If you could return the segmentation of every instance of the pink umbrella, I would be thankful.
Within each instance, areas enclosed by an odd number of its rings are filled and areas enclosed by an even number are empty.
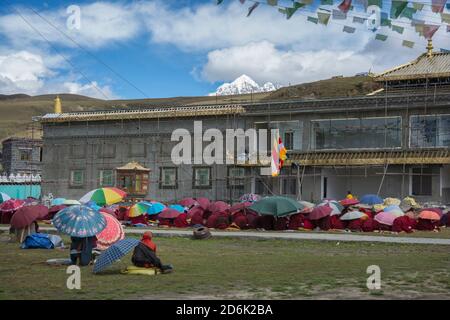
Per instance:
[[[125,238],[123,227],[120,222],[113,216],[107,213],[102,212],[102,214],[106,220],[106,227],[100,233],[96,235],[97,239],[97,248],[100,250],[106,250],[110,246],[116,242]]]
[[[230,208],[230,205],[222,201],[217,201],[209,204],[208,210],[212,212],[212,213],[221,212],[225,211]]]
[[[394,221],[397,217],[389,212],[381,212],[377,214],[376,214],[374,218],[374,220],[382,224],[392,226],[394,222]]]
[[[309,213],[308,218],[311,220],[318,220],[325,217],[330,215],[332,211],[332,208],[328,206],[322,205],[324,206],[318,206],[316,207]]]
[[[198,203],[195,199],[191,198],[187,198],[180,200],[178,203],[183,206],[188,207],[188,208],[193,206],[198,205]]]
[[[203,216],[204,211],[201,207],[197,206],[192,208],[187,212],[188,218],[192,218],[192,216],[193,216],[197,213],[201,215],[202,216]]]
[[[38,206],[44,208],[36,208],[36,206],[25,206],[20,208],[16,211],[12,217],[10,222],[12,227],[17,229],[21,229],[26,227],[30,225],[35,221],[40,219],[44,217],[48,214],[48,208],[44,206]]]
[[[198,198],[195,200],[197,201],[199,206],[205,210],[207,210],[210,204],[210,203],[209,199],[202,197]]]
[[[250,202],[241,202],[243,203],[239,203],[235,204],[229,208],[229,212],[232,214],[237,212],[245,210],[248,207],[252,205],[252,203]]]
[[[178,216],[182,213],[177,210],[170,208],[165,208],[158,216],[159,218],[168,219],[173,219],[178,217]]]
[[[345,206],[345,207],[357,204],[360,202],[356,199],[354,198],[352,199],[345,199],[340,201],[341,205]]]
[[[18,210],[20,208],[24,205],[24,201],[23,200],[15,199],[11,199],[4,202],[0,205],[0,211],[5,212],[10,212]]]

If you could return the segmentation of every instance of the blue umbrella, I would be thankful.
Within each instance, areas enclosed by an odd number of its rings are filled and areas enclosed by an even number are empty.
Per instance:
[[[180,213],[184,213],[185,211],[185,207],[181,205],[177,204],[173,204],[175,205],[170,205],[169,208],[179,211]]]
[[[138,245],[140,241],[136,239],[130,238],[126,238],[115,243],[102,253],[97,259],[95,263],[93,272],[96,273],[100,272],[105,269],[110,265],[124,256]]]
[[[147,211],[147,214],[151,215],[156,214],[158,214],[163,211],[166,207],[165,205],[159,202],[150,202],[151,205]]]
[[[86,206],[80,205],[73,205],[58,212],[53,219],[53,225],[61,232],[69,235],[73,237],[85,238],[94,236],[101,232],[106,226],[106,220],[102,214]]]
[[[67,200],[64,198],[56,198],[51,201],[51,206],[61,205]]]
[[[360,199],[360,203],[369,205],[382,204],[383,204],[384,200],[377,195],[373,194],[368,194],[363,196]]]

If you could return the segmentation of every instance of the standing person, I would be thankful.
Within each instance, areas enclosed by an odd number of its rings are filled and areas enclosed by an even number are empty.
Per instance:
[[[163,265],[160,260],[156,255],[157,246],[152,239],[153,234],[149,231],[146,231],[143,236],[140,243],[135,247],[132,258],[132,262],[136,267],[147,268],[151,268],[155,267],[159,269],[164,273],[169,273],[173,269],[171,265]]]
[[[96,247],[97,239],[94,235],[93,237],[81,238],[75,237],[71,237],[70,256],[71,261],[73,265],[86,266],[90,264],[93,259],[93,251]]]

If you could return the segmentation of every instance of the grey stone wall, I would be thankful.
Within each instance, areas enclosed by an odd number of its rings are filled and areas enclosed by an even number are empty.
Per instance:
[[[3,142],[3,156],[2,161],[3,171],[9,174],[13,173],[16,174],[18,173],[35,174],[41,173],[42,169],[41,154],[42,141],[37,139],[11,138]],[[26,161],[21,159],[21,151],[30,152],[30,160]]]

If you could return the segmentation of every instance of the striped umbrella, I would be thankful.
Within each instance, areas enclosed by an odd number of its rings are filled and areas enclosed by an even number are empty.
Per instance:
[[[132,250],[138,245],[140,241],[136,239],[130,238],[126,238],[117,242],[112,245],[99,256],[95,262],[93,272],[97,273],[102,271],[115,262],[124,256]]]
[[[57,213],[52,221],[54,226],[61,232],[69,235],[73,237],[77,237],[82,238],[94,236],[101,232],[106,226],[106,220],[102,214],[88,207],[81,205],[76,205],[65,208]]]
[[[11,199],[11,197],[5,193],[1,192],[0,193],[0,203],[2,203],[6,201]]]
[[[117,188],[109,187],[105,187],[103,188],[95,189],[89,192],[83,196],[80,200],[81,203],[86,203],[90,201],[94,201],[99,206],[109,205],[120,202],[125,198],[127,194],[123,191]]]
[[[136,217],[140,216],[146,213],[148,213],[147,212],[151,206],[151,203],[145,202],[139,202],[131,206],[128,212],[128,216],[133,218]]]
[[[121,224],[115,217],[110,214],[106,213],[101,213],[106,220],[106,227],[100,233],[96,235],[97,239],[97,248],[100,250],[105,250],[113,244],[118,241],[124,239],[124,232],[123,228]]]

